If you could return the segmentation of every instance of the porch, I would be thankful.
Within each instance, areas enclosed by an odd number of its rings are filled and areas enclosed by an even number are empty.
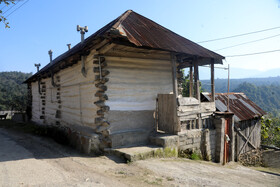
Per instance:
[[[212,120],[213,115],[216,110],[214,97],[209,101],[201,102],[201,94],[199,76],[199,66],[210,65],[211,85],[211,95],[215,95],[214,72],[214,64],[219,64],[222,62],[214,59],[189,57],[184,55],[180,56],[171,55],[172,66],[172,70],[173,94],[158,94],[157,100],[156,111],[156,117],[155,115],[156,123],[156,131],[174,135],[182,133],[189,130],[197,129],[201,129],[212,128],[213,125]],[[189,68],[189,78],[188,93],[184,93],[188,95],[188,97],[183,97],[183,84],[185,80],[183,78],[183,69]]]

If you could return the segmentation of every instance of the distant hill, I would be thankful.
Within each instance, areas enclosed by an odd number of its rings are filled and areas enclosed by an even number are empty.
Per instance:
[[[274,114],[274,116],[279,116],[280,118],[280,84],[276,85],[277,84],[255,86],[257,85],[245,82],[241,84],[234,90],[232,91],[237,92],[242,92],[246,94],[248,98],[249,98],[253,101],[265,111],[269,112]]]
[[[241,92],[245,93],[248,97],[250,99],[263,109],[264,111],[268,112],[273,113],[274,116],[279,116],[280,118],[280,76],[276,77],[260,78],[233,79],[230,79],[230,92]],[[216,79],[215,82],[215,92],[218,93],[223,93],[227,92],[227,79]],[[210,80],[202,80],[202,89],[205,91],[210,92],[211,90]]]
[[[272,85],[276,85],[274,86],[280,85],[280,76],[276,76],[278,77],[259,78],[253,78],[235,79],[231,79],[230,82],[230,90],[231,92],[238,88],[239,85],[245,82],[252,84],[256,86],[260,86],[267,85],[265,86]],[[226,79],[215,79],[215,92],[220,93],[222,93],[227,92],[227,85],[228,80]],[[206,91],[210,92],[211,90],[211,85],[210,80],[201,80],[202,86],[202,88]]]
[[[12,72],[0,72],[0,111],[3,110],[12,110],[10,109],[18,110],[25,109],[26,103],[27,89],[27,85],[21,83],[24,81],[29,77],[33,74],[32,73]]]
[[[262,71],[250,69],[234,68],[230,68],[230,77],[234,79],[242,79],[250,77],[254,78],[258,78],[275,77],[280,76],[280,68],[268,70],[266,71]],[[209,67],[205,67],[201,66],[199,68],[199,72],[200,80],[206,80],[210,79],[210,71]],[[228,71],[223,69],[217,68],[215,70],[215,77],[221,78],[222,79],[226,79],[228,76]],[[188,69],[186,69],[186,74],[188,71]]]

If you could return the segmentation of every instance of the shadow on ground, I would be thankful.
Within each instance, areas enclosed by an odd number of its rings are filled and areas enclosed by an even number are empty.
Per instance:
[[[10,120],[1,120],[0,123],[0,162],[14,161],[33,158],[38,159],[53,159],[67,157],[85,157],[83,158],[101,156],[99,155],[89,155],[83,154],[68,145],[64,139],[60,137],[55,139],[48,137],[48,132],[41,132],[46,129],[37,128],[34,124],[18,123],[14,122]],[[117,163],[124,163],[124,160],[116,157],[107,155],[107,157]],[[55,137],[59,137],[59,133],[58,136]]]

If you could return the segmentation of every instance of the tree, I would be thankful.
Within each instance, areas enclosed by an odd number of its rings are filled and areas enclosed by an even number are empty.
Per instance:
[[[11,28],[9,26],[9,22],[7,22],[7,19],[3,14],[2,8],[0,11],[0,22],[3,22],[5,26],[5,28]],[[0,6],[2,3],[6,6],[8,6],[12,3],[13,5],[15,0],[0,0]]]
[[[185,97],[189,97],[190,80],[190,76],[189,73],[186,75],[185,76],[184,70],[184,68],[182,71],[183,75],[182,79],[181,83],[182,81],[182,88],[183,88],[182,92],[182,96]],[[204,90],[201,86],[201,81],[199,81],[200,92],[203,92]],[[193,91],[195,87],[194,86],[194,82],[193,85]],[[194,81],[194,76],[193,79]]]
[[[272,146],[280,147],[280,119],[278,118],[276,118],[270,115],[263,117],[261,121],[261,134],[262,144]]]

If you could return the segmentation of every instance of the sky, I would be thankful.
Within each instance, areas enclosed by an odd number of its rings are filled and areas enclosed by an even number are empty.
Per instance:
[[[85,37],[89,36],[102,27],[126,11],[130,9],[152,20],[186,38],[195,42],[226,57],[223,67],[227,67],[230,63],[231,73],[232,78],[256,77],[262,74],[264,76],[280,76],[280,51],[269,53],[239,57],[228,57],[228,56],[261,52],[265,51],[280,50],[280,0],[173,0],[143,0],[139,1],[127,0],[117,0],[119,1],[107,0],[100,1],[90,0],[77,1],[69,0],[50,0],[46,1],[38,0],[21,0],[13,7],[4,7],[3,3],[0,6],[5,16],[9,15],[10,29],[5,29],[4,24],[0,22],[0,71],[12,71],[31,72],[35,73],[36,69],[33,63],[41,63],[41,68],[49,62],[48,50],[52,49],[54,58],[68,50],[66,44],[71,43],[72,47],[80,41],[80,34],[76,30],[77,25],[88,26],[89,30]],[[200,43],[202,41],[231,36],[268,29],[277,28],[267,31],[224,40],[217,40],[212,42]],[[227,70],[217,69],[215,76],[217,78],[225,78],[227,75]],[[210,69],[202,67],[200,73],[202,80],[206,76]],[[265,39],[260,41],[221,50],[219,49],[261,39]]]

